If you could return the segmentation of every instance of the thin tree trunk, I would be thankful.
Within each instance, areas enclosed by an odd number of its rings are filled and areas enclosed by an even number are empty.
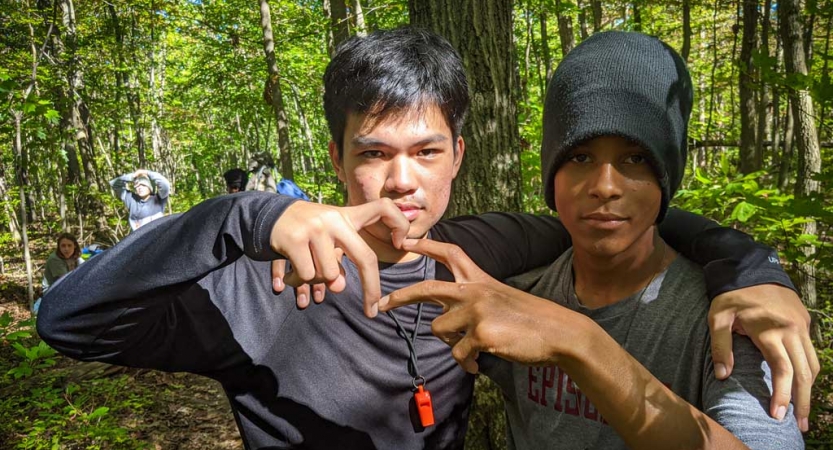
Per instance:
[[[331,58],[335,51],[342,42],[349,38],[349,30],[345,0],[325,0],[325,9],[330,19],[330,31],[332,38],[332,43],[330,54]]]
[[[579,19],[580,31],[581,40],[583,41],[589,37],[589,33],[587,24],[587,20],[586,7],[581,0],[578,1],[579,14],[578,19]]]
[[[141,67],[136,55],[137,55],[136,42],[138,38],[138,33],[136,24],[135,11],[131,18],[131,37],[130,41],[131,51],[131,56],[133,65],[128,76],[128,99],[129,109],[133,125],[133,130],[135,137],[135,145],[137,152],[139,167],[147,167],[147,160],[146,156],[144,130],[142,121],[141,100],[139,94],[140,85],[135,68]]]
[[[593,15],[593,32],[596,33],[601,31],[601,26],[602,22],[603,12],[602,2],[599,0],[592,0],[591,4]]]
[[[763,76],[759,76],[759,98],[756,115],[757,119],[756,143],[754,152],[758,163],[758,170],[763,167],[764,155],[763,143],[767,137],[767,126],[771,123],[767,116],[770,99],[768,93],[768,84],[764,81]],[[769,36],[770,18],[771,0],[765,0],[763,19],[761,25],[761,37],[759,53],[769,59]]]
[[[760,156],[756,152],[756,131],[757,127],[754,91],[754,65],[751,59],[757,43],[757,27],[758,17],[757,12],[758,4],[757,0],[743,0],[743,36],[740,54],[739,88],[741,131],[740,135],[741,145],[739,150],[740,156],[740,173],[747,174],[759,170],[761,166]]]
[[[558,21],[560,41],[561,40],[562,58],[566,56],[575,46],[575,40],[573,32],[573,28],[572,17],[562,10],[563,7],[560,0],[556,0],[556,10]]]
[[[544,7],[539,10],[539,22],[541,39],[540,43],[544,61],[545,73],[546,75],[544,84],[546,85],[552,74],[552,62],[549,45],[548,35],[547,14]]]
[[[830,52],[831,26],[833,22],[833,15],[830,15],[827,22],[823,59],[824,57],[823,67],[821,73],[821,86],[830,86],[831,80],[829,69]],[[818,137],[821,140],[830,135],[824,135],[824,126],[826,112],[825,110],[826,102],[820,102]]]
[[[360,0],[352,0],[353,14],[355,26],[356,35],[361,36],[366,36],[367,32],[364,17],[362,6]]]
[[[682,4],[683,12],[683,42],[681,51],[681,55],[684,60],[688,62],[691,46],[691,37],[692,33],[691,22],[691,7],[690,0],[683,0]]]
[[[280,75],[275,54],[275,45],[272,30],[270,8],[267,0],[260,0],[261,27],[263,32],[263,44],[269,77],[266,92],[271,93],[271,104],[276,121],[278,138],[280,169],[281,176],[286,179],[294,179],[294,172],[293,168],[287,116],[280,85]]]
[[[811,178],[821,171],[821,157],[814,116],[814,106],[809,92],[805,89],[797,90],[791,89],[789,93],[795,124],[795,140],[798,159],[798,166],[795,190],[796,197],[807,197],[819,191],[819,182]],[[807,54],[804,48],[801,15],[801,3],[796,0],[779,1],[778,10],[780,32],[784,48],[785,67],[787,76],[794,75],[806,76],[808,72],[806,61]],[[805,246],[803,250],[806,260],[799,264],[799,287],[804,302],[810,312],[817,309],[817,297],[815,279],[815,246]],[[817,317],[815,313],[810,335],[819,343],[821,337]],[[803,234],[815,235],[817,231],[816,223],[812,221],[804,225]]]
[[[633,29],[638,32],[642,32],[642,24],[641,13],[639,3],[635,1],[632,3],[633,13],[633,21],[634,25]]]
[[[26,181],[23,176],[26,162],[25,153],[22,147],[21,130],[21,122],[22,112],[15,112],[14,116],[15,138],[14,142],[15,152],[20,164],[18,171],[19,199],[20,199],[20,225],[22,241],[23,254],[27,277],[27,290],[29,310],[31,311],[34,303],[34,296],[33,275],[27,228],[28,228],[26,204]]]

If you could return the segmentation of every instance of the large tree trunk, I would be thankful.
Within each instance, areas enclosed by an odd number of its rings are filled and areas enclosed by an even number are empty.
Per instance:
[[[807,197],[819,190],[819,182],[811,178],[821,170],[821,157],[814,117],[814,108],[811,96],[806,87],[799,90],[790,89],[789,93],[795,124],[795,141],[798,158],[798,166],[795,193],[797,197]],[[802,24],[800,11],[802,6],[798,0],[786,0],[778,3],[779,27],[784,49],[784,59],[787,76],[796,75],[806,76],[808,71],[805,59],[806,55],[803,40]],[[809,310],[814,311],[817,307],[814,258],[816,248],[809,246],[804,249],[807,262],[801,263],[799,269],[799,287],[805,304]],[[811,335],[818,342],[821,337],[818,326],[818,318],[814,317]],[[811,222],[804,225],[803,234],[817,234],[816,223]]]
[[[486,2],[475,0],[409,0],[410,24],[434,30],[448,39],[461,55],[468,77],[470,95],[472,100],[471,111],[463,132],[466,142],[466,157],[456,183],[447,215],[452,216],[497,210],[506,211],[519,211],[522,207],[519,141],[516,113],[512,4],[511,0],[497,0]]]
[[[275,47],[272,30],[270,8],[267,0],[260,0],[261,25],[263,33],[263,44],[269,77],[267,81],[265,92],[269,93],[271,97],[270,102],[275,116],[277,128],[280,166],[281,177],[288,179],[294,179],[294,172],[293,168],[287,116],[280,85],[280,75],[275,54]]]
[[[740,139],[740,173],[747,174],[759,170],[761,166],[760,155],[756,154],[756,114],[754,90],[754,65],[752,61],[752,55],[757,43],[757,22],[758,16],[757,12],[758,4],[757,0],[743,0],[743,36],[740,55],[739,87],[741,128]]]

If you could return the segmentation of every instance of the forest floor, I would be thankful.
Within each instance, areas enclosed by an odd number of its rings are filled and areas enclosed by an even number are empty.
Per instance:
[[[52,416],[65,416],[51,419],[35,410],[45,401],[33,398],[16,411],[0,411],[0,419],[15,414],[23,423],[16,427],[0,426],[0,449],[25,448],[50,448],[52,439],[59,435],[60,448],[144,448],[164,450],[193,449],[239,450],[243,447],[228,401],[219,383],[205,377],[184,373],[172,373],[112,366],[100,363],[84,363],[58,355],[54,355],[55,364],[20,380],[4,376],[18,361],[10,346],[0,338],[0,398],[0,407],[10,408],[10,403],[2,401],[13,395],[26,395],[27,386],[54,386],[67,398],[62,404],[52,408]],[[19,256],[10,255],[4,247],[2,254],[5,271],[0,277],[0,316],[7,312],[16,323],[29,318],[25,268]],[[97,406],[107,406],[110,431],[79,426],[80,433],[70,433],[79,413],[64,414],[70,407],[88,411]],[[40,295],[39,288],[43,265],[54,244],[36,235],[32,242],[36,291],[35,298]],[[67,395],[66,386],[77,384],[82,395],[89,387],[91,394],[102,392],[105,397],[99,400]],[[116,427],[127,432],[123,439],[108,438]],[[38,436],[27,428],[27,419],[31,428],[43,427]],[[102,380],[108,380],[106,389],[97,386]],[[63,426],[64,431],[50,429],[50,425]]]
[[[55,365],[37,368],[32,374],[18,379],[7,375],[21,360],[10,343],[3,339],[3,326],[0,322],[0,449],[29,448],[74,449],[78,448],[175,450],[182,449],[230,450],[243,448],[227,399],[220,385],[207,378],[185,373],[170,373],[79,362],[58,355],[52,356]],[[0,275],[0,316],[7,312],[15,323],[29,319],[25,270],[21,258],[8,248],[2,248],[0,254],[5,270]],[[811,432],[806,436],[808,449],[833,449],[833,377],[828,362],[827,371],[817,380],[814,390],[814,408],[817,414],[811,420]],[[466,449],[503,447],[501,427],[482,423],[485,409],[501,409],[499,404],[485,396],[478,399]],[[45,258],[52,250],[52,243],[37,233],[32,241],[35,283],[38,287]],[[90,414],[100,407],[109,408],[105,416],[92,420]],[[34,335],[27,344],[33,347],[39,340]]]

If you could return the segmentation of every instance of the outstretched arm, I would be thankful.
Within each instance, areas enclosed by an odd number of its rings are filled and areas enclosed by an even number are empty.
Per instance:
[[[810,316],[798,297],[790,280],[780,265],[777,254],[773,249],[757,243],[747,234],[718,224],[701,216],[672,208],[659,228],[661,236],[675,249],[704,268],[708,294],[712,300],[710,315],[710,327],[712,334],[712,353],[718,378],[725,380],[733,371],[732,330],[748,335],[761,351],[773,372],[773,394],[770,407],[770,414],[778,419],[792,398],[795,404],[795,413],[802,431],[807,431],[812,385],[820,367],[809,336]],[[555,217],[490,213],[478,216],[466,216],[442,222],[435,227],[434,239],[459,245],[479,267],[497,279],[503,279],[553,261],[571,245],[568,233]],[[450,279],[445,271],[438,271],[438,279]]]
[[[406,241],[405,248],[429,255],[452,270],[457,283],[434,281],[425,282],[394,292],[382,300],[384,310],[416,302],[427,301],[441,304],[447,312],[433,321],[432,330],[435,335],[452,346],[452,354],[465,370],[473,373],[478,371],[476,359],[480,352],[488,352],[505,359],[529,365],[540,366],[558,365],[571,377],[630,448],[705,448],[726,449],[746,447],[718,423],[673,393],[632,357],[596,323],[583,315],[497,282],[478,269],[459,248],[430,241]]]
[[[201,372],[219,369],[247,357],[234,344],[230,322],[223,314],[228,311],[256,307],[274,314],[282,314],[281,304],[293,301],[276,301],[268,282],[259,275],[268,270],[268,263],[261,262],[279,257],[269,246],[272,225],[293,199],[272,194],[248,193],[237,196],[223,196],[201,203],[184,214],[166,217],[153,222],[131,234],[116,246],[93,258],[56,282],[44,297],[37,323],[39,335],[52,347],[73,358],[165,370],[183,370]]]

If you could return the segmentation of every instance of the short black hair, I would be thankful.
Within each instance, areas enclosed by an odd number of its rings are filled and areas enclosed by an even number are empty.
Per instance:
[[[226,182],[227,188],[235,188],[240,191],[244,191],[247,184],[248,178],[248,174],[243,170],[239,168],[233,168],[224,173],[223,176]]]
[[[339,155],[343,153],[344,135],[348,114],[362,114],[375,121],[415,108],[421,110],[434,105],[438,106],[452,132],[456,151],[456,139],[460,134],[470,103],[466,76],[461,57],[446,39],[430,31],[412,27],[402,27],[397,29],[376,31],[362,37],[354,36],[340,45],[324,73],[324,108],[332,140],[337,144]]]

